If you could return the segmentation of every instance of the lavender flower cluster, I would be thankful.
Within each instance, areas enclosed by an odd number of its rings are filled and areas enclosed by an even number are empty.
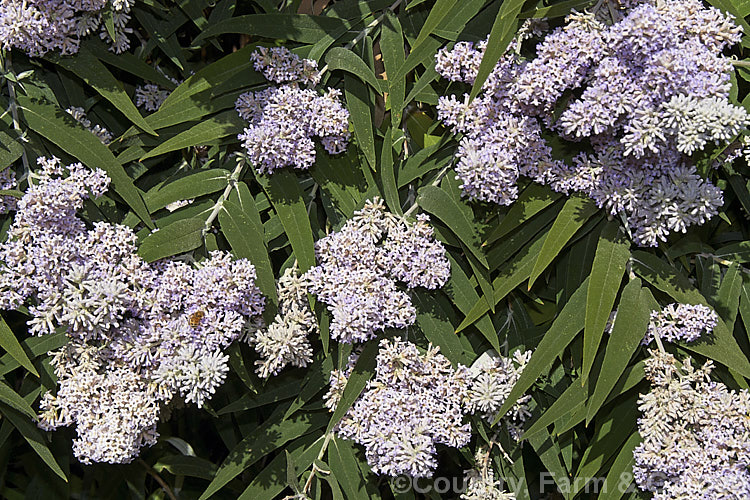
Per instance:
[[[6,242],[0,244],[0,307],[11,310],[29,302],[29,331],[36,335],[51,334],[61,327],[71,340],[51,357],[58,380],[57,394],[45,393],[40,404],[40,427],[49,430],[75,423],[78,436],[74,443],[74,452],[82,463],[99,462],[121,463],[131,461],[143,446],[152,445],[158,436],[156,427],[161,409],[172,401],[194,402],[200,407],[222,383],[228,370],[228,357],[221,351],[240,334],[245,322],[261,314],[265,303],[255,283],[255,270],[248,260],[232,260],[230,255],[216,250],[208,259],[192,265],[180,260],[162,260],[149,265],[137,255],[135,235],[130,227],[97,221],[90,229],[75,213],[89,196],[99,197],[106,191],[110,180],[102,170],[89,171],[79,163],[64,167],[58,159],[39,159],[40,170],[29,175],[29,187],[20,202]]]
[[[750,498],[750,420],[750,394],[747,390],[737,391],[729,390],[724,384],[710,380],[709,376],[713,367],[710,360],[698,370],[692,366],[691,358],[687,358],[681,363],[672,355],[663,351],[651,351],[651,357],[646,360],[646,375],[652,386],[650,392],[639,397],[639,408],[643,414],[638,421],[639,432],[643,441],[634,451],[634,474],[636,483],[641,490],[653,492],[654,500],[683,499],[725,500],[739,498]]]
[[[460,364],[454,369],[447,358],[439,353],[439,348],[430,346],[424,354],[413,344],[407,341],[385,339],[380,341],[375,377],[368,384],[364,392],[347,412],[336,428],[339,437],[352,440],[364,446],[367,461],[376,473],[394,476],[404,474],[414,477],[429,477],[436,466],[435,447],[437,443],[458,447],[466,445],[471,436],[470,425],[461,423],[466,415],[479,413],[489,421],[493,420],[497,412],[506,400],[531,355],[530,351],[517,351],[509,358],[487,353],[481,355],[470,369]],[[349,377],[359,357],[356,351],[349,358],[345,369],[331,372],[329,392],[324,396],[329,411],[334,411],[340,400]],[[503,421],[512,436],[519,440],[523,422],[531,415],[527,406],[530,396],[522,396]],[[475,482],[474,486],[477,491],[494,490],[496,484],[490,479],[490,483]]]
[[[248,92],[240,95],[236,102],[236,108],[240,116],[249,122],[249,126],[238,136],[257,170],[262,173],[271,173],[277,169],[289,166],[299,169],[307,169],[315,163],[316,153],[313,138],[318,137],[328,154],[338,154],[346,150],[350,136],[348,129],[349,113],[340,100],[341,92],[330,87],[322,96],[311,88],[301,89],[300,84],[314,86],[320,81],[316,61],[301,58],[284,47],[260,48],[251,55],[256,70],[263,73],[268,80],[280,84],[257,92]]]
[[[4,168],[0,173],[0,190],[14,190],[19,186],[14,172],[11,168]],[[2,195],[0,198],[0,215],[16,210],[17,200],[15,197],[8,195]]]
[[[136,0],[3,0],[0,4],[0,49],[17,48],[32,56],[40,56],[51,51],[59,51],[63,56],[78,53],[81,39],[98,30],[101,38],[110,43],[111,49],[117,53],[125,52],[130,46],[128,36],[133,30],[126,25],[130,19],[130,11]],[[103,24],[103,13],[110,10],[114,23],[115,40],[112,40]]]
[[[665,307],[660,311],[652,311],[650,321],[647,332],[642,342],[645,346],[649,344],[656,338],[671,342],[681,341],[686,342],[693,342],[703,335],[711,332],[718,322],[718,315],[708,306],[674,303]]]
[[[368,384],[364,392],[336,426],[338,437],[352,440],[364,446],[367,460],[375,473],[393,476],[406,474],[412,477],[429,477],[437,465],[435,444],[441,444],[456,447],[466,446],[471,438],[470,424],[463,424],[462,395],[469,381],[468,368],[460,366],[454,370],[449,360],[439,353],[439,348],[431,347],[422,355],[414,344],[398,340],[381,340],[375,376]]]
[[[251,329],[245,339],[255,347],[262,359],[257,361],[257,372],[260,377],[267,378],[272,375],[276,375],[286,366],[306,367],[312,361],[312,349],[307,336],[319,332],[318,326],[307,297],[307,284],[299,275],[296,266],[287,269],[277,282],[277,292],[279,299],[279,310],[273,322],[267,329],[260,325]]]
[[[636,243],[654,247],[672,232],[684,232],[688,226],[698,225],[716,214],[723,201],[720,189],[700,178],[687,155],[705,148],[710,143],[723,144],[742,131],[750,122],[745,109],[728,103],[732,66],[721,50],[740,40],[741,30],[730,17],[713,8],[704,8],[700,0],[668,0],[637,3],[617,22],[609,27],[587,12],[569,15],[566,25],[553,31],[536,47],[537,56],[529,62],[510,52],[502,56],[474,102],[452,96],[439,98],[439,118],[464,136],[459,145],[456,171],[466,197],[507,205],[517,198],[517,177],[522,174],[561,192],[582,191],[613,215],[621,212]],[[486,44],[460,43],[437,54],[436,69],[448,80],[473,84]],[[594,153],[580,153],[570,164],[554,159],[542,135],[542,126],[569,141],[588,141]],[[563,104],[570,91],[576,92]]]
[[[416,319],[416,312],[408,294],[397,287],[397,281],[404,282],[409,289],[417,287],[435,289],[444,285],[450,276],[450,266],[443,245],[435,239],[426,214],[420,214],[414,223],[386,211],[381,199],[377,198],[370,201],[337,231],[316,242],[316,256],[319,264],[306,272],[304,276],[310,292],[327,305],[332,317],[330,327],[332,338],[349,343],[366,341],[376,336],[376,332],[389,328],[401,329],[411,325]]]

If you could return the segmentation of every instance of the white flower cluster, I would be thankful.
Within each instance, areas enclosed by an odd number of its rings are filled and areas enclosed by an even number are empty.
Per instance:
[[[638,421],[638,429],[643,441],[634,451],[634,469],[635,480],[641,490],[653,492],[655,500],[701,499],[710,500],[750,499],[750,394],[747,390],[737,391],[729,390],[724,384],[710,380],[709,376],[713,367],[711,360],[697,370],[688,356],[681,364],[672,354],[661,351],[650,351],[651,356],[646,362],[646,375],[652,386],[650,393],[640,396],[638,404],[642,415]]]
[[[493,423],[498,411],[506,401],[532,354],[532,350],[523,352],[518,350],[510,357],[505,357],[489,351],[478,358],[470,370],[471,381],[466,394],[464,404],[468,413],[479,413],[488,422]],[[531,395],[523,395],[515,404],[503,420],[513,438],[517,440],[521,437],[523,424],[531,414],[527,404],[531,399]]]
[[[678,341],[692,342],[705,333],[710,333],[717,324],[718,316],[712,309],[706,306],[674,303],[665,307],[660,311],[652,311],[648,329],[642,343],[646,345],[657,339],[673,342]]]
[[[246,336],[246,340],[255,347],[262,359],[256,361],[257,367],[256,371],[260,377],[267,378],[272,375],[276,375],[287,365],[306,367],[312,361],[312,349],[307,335],[318,333],[318,327],[307,297],[307,284],[299,275],[296,265],[287,269],[277,282],[277,291],[279,299],[279,310],[272,324],[266,329],[257,329]]]

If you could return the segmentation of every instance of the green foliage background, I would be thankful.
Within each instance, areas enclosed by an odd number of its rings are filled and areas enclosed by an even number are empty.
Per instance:
[[[253,260],[262,291],[275,303],[274,279],[296,259],[303,271],[314,264],[313,242],[338,227],[371,196],[383,196],[392,212],[421,210],[430,214],[438,236],[449,248],[453,274],[446,288],[433,294],[415,293],[419,319],[407,337],[420,345],[436,344],[453,363],[471,364],[487,348],[503,352],[521,346],[536,351],[508,402],[530,390],[534,417],[520,445],[501,430],[472,419],[476,434],[468,450],[441,449],[438,476],[459,477],[474,465],[474,450],[493,441],[492,463],[503,479],[525,482],[517,498],[540,498],[540,473],[553,473],[563,493],[553,498],[589,498],[583,487],[566,489],[565,478],[606,477],[611,488],[598,498],[641,498],[637,492],[622,493],[613,486],[632,468],[632,450],[638,443],[636,398],[648,388],[644,380],[642,339],[650,310],[674,301],[712,305],[722,318],[711,339],[674,350],[717,361],[720,380],[734,388],[747,388],[750,377],[750,263],[748,167],[741,160],[716,171],[708,168],[724,151],[709,151],[699,163],[724,191],[726,203],[719,217],[654,249],[637,249],[624,235],[617,220],[610,220],[585,197],[564,197],[536,184],[525,184],[517,202],[507,209],[466,202],[449,167],[458,142],[435,120],[438,95],[462,91],[439,79],[433,65],[436,50],[453,41],[491,39],[473,91],[474,95],[524,19],[544,16],[557,25],[573,9],[591,7],[596,1],[479,0],[327,1],[213,0],[137,0],[131,25],[139,33],[129,54],[114,55],[96,37],[85,40],[77,56],[30,59],[18,51],[3,54],[0,105],[0,168],[17,168],[49,154],[106,170],[112,179],[110,194],[86,204],[84,218],[128,224],[138,230],[141,254],[147,261],[191,251],[198,259],[217,247]],[[376,339],[367,343],[336,414],[328,413],[322,402],[330,371],[345,364],[351,346],[330,341],[326,308],[316,305],[322,335],[313,341],[316,359],[308,369],[288,369],[264,383],[253,374],[255,352],[245,344],[230,347],[231,376],[203,411],[192,407],[173,410],[171,420],[159,424],[160,442],[131,464],[82,466],[71,454],[72,429],[45,434],[33,424],[35,401],[56,383],[45,353],[65,343],[64,333],[34,339],[27,334],[25,310],[3,312],[0,327],[0,498],[275,498],[306,491],[314,498],[393,498],[390,484],[370,471],[359,449],[330,435],[333,425],[364,387],[373,370]],[[354,138],[347,153],[334,158],[320,151],[310,172],[282,171],[261,177],[236,154],[243,125],[233,107],[238,94],[267,84],[248,59],[257,45],[283,45],[328,67],[321,84],[343,89]],[[132,102],[135,86],[148,81],[174,91],[158,111],[143,116]],[[733,98],[750,109],[748,94],[750,37],[733,50],[739,60],[733,79]],[[64,112],[68,106],[79,106],[117,137],[108,147]],[[714,0],[709,3],[738,17],[748,34],[749,0]],[[170,202],[192,198],[196,202],[173,212],[164,209]],[[610,336],[603,333],[612,310],[619,310]],[[177,85],[153,68],[157,65],[182,84]],[[422,497],[411,491],[396,498]],[[555,154],[570,154],[560,144]]]

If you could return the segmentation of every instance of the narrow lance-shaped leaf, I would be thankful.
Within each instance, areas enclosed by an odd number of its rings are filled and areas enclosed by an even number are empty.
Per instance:
[[[583,365],[582,380],[586,380],[590,372],[603,334],[618,292],[630,253],[629,249],[630,245],[628,240],[621,234],[618,222],[613,220],[608,222],[600,236],[590,276],[586,309],[586,320],[584,332]]]
[[[585,320],[585,306],[589,280],[587,279],[573,294],[538,345],[515,385],[508,396],[506,401],[500,409],[494,423],[496,424],[516,402],[534,383],[538,377],[550,369],[555,358],[562,355],[566,348],[583,328]]]
[[[6,351],[11,356],[22,366],[36,377],[39,377],[39,374],[13,332],[7,324],[4,318],[0,317],[0,347]]]
[[[477,96],[486,80],[504,52],[513,37],[517,23],[517,18],[525,1],[523,0],[506,0],[502,4],[490,32],[486,50],[479,67],[470,95],[472,99]]]
[[[3,407],[0,405],[1,412],[13,425],[17,429],[32,448],[54,473],[65,481],[69,481],[44,441],[44,437],[34,423],[25,415],[10,407]]]
[[[194,250],[203,244],[202,232],[205,224],[205,220],[197,217],[178,220],[150,234],[142,241],[138,250],[139,255],[145,260],[149,262]]]
[[[479,243],[479,239],[473,229],[475,225],[473,218],[447,193],[436,186],[428,185],[420,190],[417,203],[424,210],[432,214],[446,224],[467,247],[471,252],[484,267],[488,267],[488,263]]]
[[[91,168],[100,168],[106,172],[111,179],[113,188],[149,228],[154,228],[140,190],[135,186],[123,167],[116,159],[108,148],[93,134],[84,128],[62,110],[53,105],[40,101],[33,100],[24,96],[19,96],[18,101],[23,111],[24,117],[29,127],[54,143],[63,150],[79,159],[82,163]]]
[[[530,276],[528,288],[531,289],[532,285],[541,274],[558,255],[565,245],[590,217],[594,215],[598,209],[591,199],[580,196],[573,196],[568,199],[560,212],[546,238]]]
[[[134,124],[151,135],[158,135],[145,120],[123,89],[120,83],[96,56],[83,47],[75,57],[62,57],[55,55],[47,55],[57,64],[76,75],[93,88],[103,97],[110,102]]]
[[[376,168],[376,157],[371,110],[371,101],[369,91],[365,84],[350,75],[344,75],[345,98],[347,107],[350,113],[350,119],[354,132],[357,143],[364,154],[367,162],[374,171]]]
[[[649,290],[641,287],[641,280],[636,278],[630,281],[623,290],[612,329],[607,341],[602,366],[594,384],[593,394],[590,398],[587,410],[587,422],[591,421],[596,413],[603,404],[621,376],[644,337],[649,322],[651,309],[658,305]]]
[[[315,265],[314,245],[312,231],[301,189],[295,175],[287,170],[279,170],[270,175],[257,175],[256,177],[266,192],[281,222],[299,265],[300,272],[304,272]]]

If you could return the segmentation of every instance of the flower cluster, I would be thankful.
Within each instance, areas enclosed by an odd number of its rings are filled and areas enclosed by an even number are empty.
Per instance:
[[[128,36],[133,31],[126,26],[130,18],[130,11],[136,0],[3,0],[0,4],[0,48],[17,48],[33,56],[39,56],[51,51],[59,50],[62,55],[74,54],[78,52],[81,38],[98,30],[101,38],[109,42],[112,50],[120,54],[130,47]],[[104,26],[103,19],[105,12],[111,12],[114,25],[115,40],[112,40]]]
[[[729,103],[731,62],[720,52],[740,39],[741,31],[729,16],[714,8],[704,8],[700,0],[666,0],[658,2],[627,3],[631,8],[620,21],[608,27],[591,14],[572,13],[564,26],[553,31],[536,48],[536,58],[526,62],[513,52],[504,54],[483,86],[481,94],[471,102],[450,96],[439,98],[439,118],[464,136],[459,145],[456,171],[466,197],[507,205],[517,198],[517,177],[522,174],[561,192],[582,191],[613,215],[620,212],[637,244],[655,246],[672,232],[683,232],[715,215],[723,202],[720,189],[700,178],[687,155],[729,141],[750,123],[746,110]],[[436,68],[440,74],[453,81],[473,83],[486,45],[461,42],[437,55]],[[580,153],[571,164],[554,158],[543,137],[542,127],[568,141],[588,141],[594,153]]]
[[[498,411],[506,401],[531,356],[531,351],[519,351],[514,352],[512,356],[507,358],[499,355],[486,353],[478,358],[470,369],[471,381],[465,396],[464,406],[468,413],[478,413],[490,423],[494,422]],[[518,399],[516,403],[503,420],[513,438],[517,440],[521,437],[523,424],[531,414],[527,404],[531,399],[531,395],[525,395]]]
[[[142,108],[149,112],[157,111],[170,94],[172,92],[165,89],[158,85],[152,83],[136,86],[134,99],[137,106]],[[156,68],[162,75],[176,85],[179,85],[183,82],[166,74],[165,74],[157,64]]]
[[[162,104],[170,94],[170,91],[164,89],[155,84],[146,84],[137,86],[135,90],[135,102],[138,107],[143,107],[146,111],[153,112],[158,110]]]
[[[59,381],[56,395],[49,393],[42,398],[40,424],[45,430],[75,423],[78,437],[74,443],[74,452],[81,462],[101,461],[119,463],[132,461],[141,447],[155,443],[159,409],[174,399],[202,405],[222,383],[228,370],[227,357],[221,351],[241,333],[244,323],[263,312],[264,301],[255,283],[255,269],[246,259],[232,260],[230,255],[216,250],[205,261],[192,265],[180,260],[164,260],[149,264],[137,255],[136,237],[131,228],[99,221],[89,227],[75,214],[89,196],[99,197],[106,191],[110,180],[102,170],[90,171],[78,163],[64,168],[58,159],[39,159],[40,170],[29,177],[29,187],[20,202],[6,242],[0,244],[0,307],[13,310],[28,301],[30,314],[29,329],[35,335],[50,334],[63,327],[70,339],[68,344],[53,354],[52,362]]]
[[[303,275],[311,293],[327,305],[332,317],[330,327],[332,338],[348,343],[365,341],[387,328],[405,328],[416,321],[416,312],[407,293],[397,288],[397,281],[404,282],[408,288],[422,287],[433,289],[443,286],[450,276],[450,264],[446,257],[443,245],[434,238],[428,215],[419,215],[416,222],[411,222],[386,211],[381,198],[370,201],[337,231],[316,242],[316,256],[319,264]]]
[[[254,345],[262,359],[255,362],[258,366],[256,370],[260,377],[267,378],[271,375],[277,375],[281,369],[290,364],[297,367],[305,367],[312,361],[312,350],[307,336],[318,332],[318,327],[307,297],[307,285],[299,276],[296,265],[286,270],[277,283],[277,292],[279,299],[279,310],[272,324],[266,329],[253,329],[246,338],[248,342]]]
[[[671,342],[681,341],[686,342],[693,342],[703,335],[711,332],[718,322],[718,315],[708,306],[673,303],[665,307],[660,311],[652,311],[650,321],[647,332],[642,342],[645,346],[649,344],[656,338]]]
[[[404,474],[414,477],[429,477],[437,465],[435,444],[442,444],[454,447],[466,446],[471,436],[470,425],[464,424],[461,401],[469,381],[467,367],[453,368],[449,360],[439,353],[439,349],[431,346],[422,354],[415,345],[405,341],[393,340],[381,340],[375,376],[368,384],[364,392],[336,426],[338,437],[352,440],[364,446],[367,460],[375,473],[393,476]]]
[[[462,500],[516,500],[515,493],[505,492],[503,488],[504,484],[503,480],[497,480],[490,459],[490,449],[486,447],[480,447],[476,454],[475,459],[477,467],[466,472],[465,478],[468,482],[466,489],[459,498]]]
[[[711,362],[698,369],[694,368],[689,357],[680,364],[672,354],[661,351],[651,351],[651,356],[646,362],[646,375],[652,386],[651,391],[639,398],[639,406],[642,414],[637,423],[643,441],[634,451],[634,476],[640,489],[654,493],[653,498],[661,500],[689,498],[712,499],[750,498],[750,418],[750,394],[747,390],[737,391],[729,390],[724,384],[710,380]]]
[[[317,63],[312,60],[302,59],[284,48],[259,48],[252,56],[255,69],[263,73],[271,81],[282,84],[261,91],[244,93],[236,100],[236,108],[241,117],[249,122],[249,126],[238,136],[257,170],[262,173],[271,173],[276,169],[291,166],[298,169],[307,169],[314,164],[316,156],[314,137],[320,138],[323,147],[330,154],[337,154],[346,150],[350,136],[348,129],[349,114],[340,99],[341,92],[330,87],[322,96],[311,88],[301,89],[300,84],[316,85],[318,81]]]
[[[4,168],[0,173],[0,190],[12,190],[18,188],[18,183],[14,171],[10,168]],[[15,197],[8,195],[2,195],[0,198],[0,215],[7,213],[16,209],[17,201]]]
[[[65,110],[69,114],[79,123],[85,128],[98,137],[103,144],[107,145],[112,141],[113,137],[111,133],[104,127],[98,124],[92,126],[92,122],[88,118],[84,109],[80,107],[70,107]]]

